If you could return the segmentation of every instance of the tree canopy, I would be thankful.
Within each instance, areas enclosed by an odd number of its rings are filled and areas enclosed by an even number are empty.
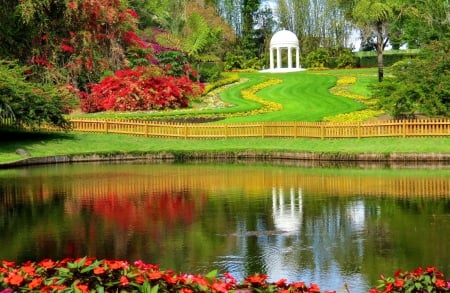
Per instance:
[[[440,116],[450,116],[450,39],[439,41],[433,41],[424,47],[417,58],[410,60],[401,61],[391,68],[393,77],[386,78],[384,82],[376,86],[374,92],[374,96],[380,99],[380,106],[397,118],[407,117],[411,118],[417,115]]]

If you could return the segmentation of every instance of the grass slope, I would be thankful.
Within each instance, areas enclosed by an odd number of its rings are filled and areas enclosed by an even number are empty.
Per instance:
[[[297,73],[279,74],[263,74],[268,78],[278,78],[284,81],[280,84],[264,88],[256,94],[266,100],[276,102],[283,105],[283,110],[252,116],[246,116],[226,119],[220,122],[240,122],[283,121],[320,121],[323,117],[328,116],[356,111],[364,108],[364,106],[357,102],[347,98],[335,96],[329,93],[328,89],[335,85],[336,81],[336,77],[332,75],[322,75],[306,72],[295,72]],[[243,77],[253,80],[259,73],[243,74]],[[224,100],[228,97],[224,95]]]

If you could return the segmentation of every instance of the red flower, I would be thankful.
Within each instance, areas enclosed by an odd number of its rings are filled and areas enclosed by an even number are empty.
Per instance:
[[[304,282],[295,282],[291,284],[292,287],[296,289],[305,289],[306,287]]]
[[[383,292],[383,293],[387,293],[392,291],[393,289],[393,285],[394,284],[391,283],[387,284],[387,285],[384,291]]]
[[[312,292],[316,293],[320,293],[320,289],[318,285],[314,283],[311,283],[310,286],[309,292],[314,293]]]
[[[126,11],[128,14],[134,18],[138,19],[139,17],[140,16],[136,13],[137,12],[131,9],[130,9]]]
[[[83,293],[89,293],[89,290],[88,285],[82,284],[78,284],[77,283],[76,288],[79,290]]]
[[[7,267],[11,267],[11,268],[15,266],[15,262],[3,260],[2,262],[3,266]]]
[[[212,289],[217,292],[221,293],[225,293],[228,292],[227,288],[227,284],[225,283],[215,283],[212,285]]]
[[[194,291],[193,290],[189,288],[184,287],[180,290],[181,292],[182,293],[193,293]]]
[[[55,266],[55,262],[51,261],[53,260],[47,259],[46,259],[42,260],[42,261],[38,263],[38,265],[46,269],[49,269],[54,267]]]
[[[65,52],[67,52],[73,54],[75,52],[74,48],[68,45],[64,44],[60,46],[61,50]]]
[[[94,267],[93,273],[97,275],[103,274],[105,271],[104,267],[96,267],[95,269]]]
[[[278,288],[282,288],[286,287],[287,283],[286,285],[287,280],[285,279],[282,279],[278,280],[275,284]]]
[[[264,285],[268,277],[267,275],[261,274],[256,274],[254,275],[247,278],[246,277],[246,281],[253,284],[257,284]]]
[[[107,259],[106,263],[110,269],[114,270],[119,269],[123,269],[128,268],[128,263],[124,261],[108,260]]]
[[[401,275],[402,270],[400,269],[398,269],[398,270],[394,272],[394,276],[396,277],[400,277]]]
[[[436,287],[438,288],[442,288],[446,287],[446,283],[445,281],[441,279],[437,279],[436,282]]]
[[[157,280],[161,279],[163,274],[161,274],[163,273],[159,271],[155,271],[153,272],[149,272],[148,274],[148,278],[151,280]]]
[[[232,275],[227,272],[226,272],[222,274],[224,275],[223,276],[227,279],[228,283],[232,284],[236,284],[237,281],[236,280]]]
[[[403,287],[405,282],[404,281],[403,279],[397,278],[395,280],[395,286],[401,288]]]
[[[129,285],[129,281],[127,277],[125,276],[121,276],[120,279],[120,283],[122,286],[126,286]]]
[[[11,273],[9,276],[4,279],[5,283],[8,284],[19,286],[20,286],[24,279],[23,276],[19,275],[15,273]]]
[[[31,276],[34,276],[35,274],[35,269],[32,265],[28,264],[23,266],[22,266],[21,270],[25,273]]]
[[[31,282],[28,284],[28,288],[31,290],[35,289],[35,288],[40,286],[42,283],[43,279],[41,278],[33,278]]]
[[[70,1],[68,4],[69,8],[73,10],[77,8],[77,3],[73,2],[75,1]]]
[[[141,275],[137,276],[135,280],[137,282],[135,283],[142,284],[145,282],[145,278]]]
[[[413,273],[415,277],[418,277],[422,274],[423,270],[421,267],[419,267],[415,269]]]

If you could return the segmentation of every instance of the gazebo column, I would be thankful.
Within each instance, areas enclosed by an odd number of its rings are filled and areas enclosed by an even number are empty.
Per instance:
[[[290,47],[288,47],[288,69],[291,69],[292,67],[292,48]]]
[[[274,60],[273,47],[271,47],[270,50],[270,69],[273,70],[274,68]]]
[[[277,49],[277,68],[280,69],[281,69],[281,62],[282,64],[281,57],[281,51],[280,47],[275,48]]]
[[[300,56],[299,58],[300,52],[299,47],[296,47],[296,68],[299,69],[300,69]]]

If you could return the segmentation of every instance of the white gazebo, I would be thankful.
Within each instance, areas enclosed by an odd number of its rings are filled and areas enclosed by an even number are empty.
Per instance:
[[[300,61],[300,50],[299,41],[297,37],[293,32],[283,29],[283,30],[276,32],[273,36],[270,42],[270,68],[267,70],[263,70],[266,72],[284,72],[301,71],[306,69],[301,68]],[[283,51],[287,51],[288,58],[287,63],[287,67],[283,67],[282,56]],[[293,52],[295,49],[295,67],[293,61]],[[276,53],[276,62],[275,64],[274,56]]]

